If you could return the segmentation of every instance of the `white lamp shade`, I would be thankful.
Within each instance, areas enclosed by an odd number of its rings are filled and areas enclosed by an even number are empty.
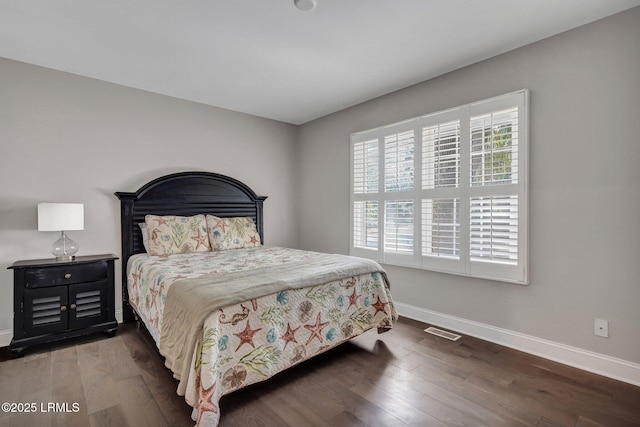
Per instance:
[[[75,203],[38,203],[38,231],[59,231],[80,230],[84,230],[84,205]]]

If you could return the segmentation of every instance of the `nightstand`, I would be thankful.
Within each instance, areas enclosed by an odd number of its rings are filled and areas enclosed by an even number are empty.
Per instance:
[[[58,261],[51,259],[17,261],[10,267],[14,272],[14,336],[10,344],[11,351],[15,354],[19,354],[28,346],[104,331],[113,336],[118,328],[115,316],[114,261],[118,258],[111,254],[75,257],[72,261]]]

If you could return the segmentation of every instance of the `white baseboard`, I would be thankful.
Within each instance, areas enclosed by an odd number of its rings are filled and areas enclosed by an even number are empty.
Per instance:
[[[640,386],[640,364],[635,363],[559,343],[488,325],[406,304],[394,302],[398,313],[402,316],[488,341],[564,364],[638,386]]]
[[[634,363],[559,343],[469,320],[436,312],[407,304],[396,302],[395,306],[399,314],[409,318],[471,336],[521,351],[561,363],[638,386],[640,386],[640,364]],[[0,347],[4,347],[9,345],[13,335],[13,330],[0,331]],[[122,322],[122,311],[117,309],[116,314],[118,321]]]
[[[0,347],[5,347],[9,346],[10,343],[13,336],[13,329],[8,329],[10,330],[6,330],[0,331]]]

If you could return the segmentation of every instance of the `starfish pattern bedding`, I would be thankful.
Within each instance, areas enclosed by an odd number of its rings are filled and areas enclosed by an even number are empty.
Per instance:
[[[183,378],[177,390],[194,409],[193,417],[197,426],[217,426],[220,418],[219,399],[224,395],[243,387],[266,379],[287,368],[336,346],[372,328],[390,329],[396,316],[384,271],[380,268],[368,273],[345,277],[325,283],[317,283],[298,289],[288,289],[222,307],[215,307],[205,319],[191,354],[187,379]],[[129,301],[146,325],[159,348],[163,324],[172,320],[163,317],[168,290],[176,282],[212,275],[258,270],[271,266],[299,265],[320,255],[314,252],[259,246],[261,247],[155,257],[140,254],[131,257],[128,267]]]

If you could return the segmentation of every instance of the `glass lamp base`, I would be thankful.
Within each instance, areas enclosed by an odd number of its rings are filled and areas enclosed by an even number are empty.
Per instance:
[[[77,243],[68,237],[63,230],[59,239],[53,243],[52,248],[52,253],[56,258],[57,261],[68,261],[73,259],[75,254],[78,252],[79,247]]]

